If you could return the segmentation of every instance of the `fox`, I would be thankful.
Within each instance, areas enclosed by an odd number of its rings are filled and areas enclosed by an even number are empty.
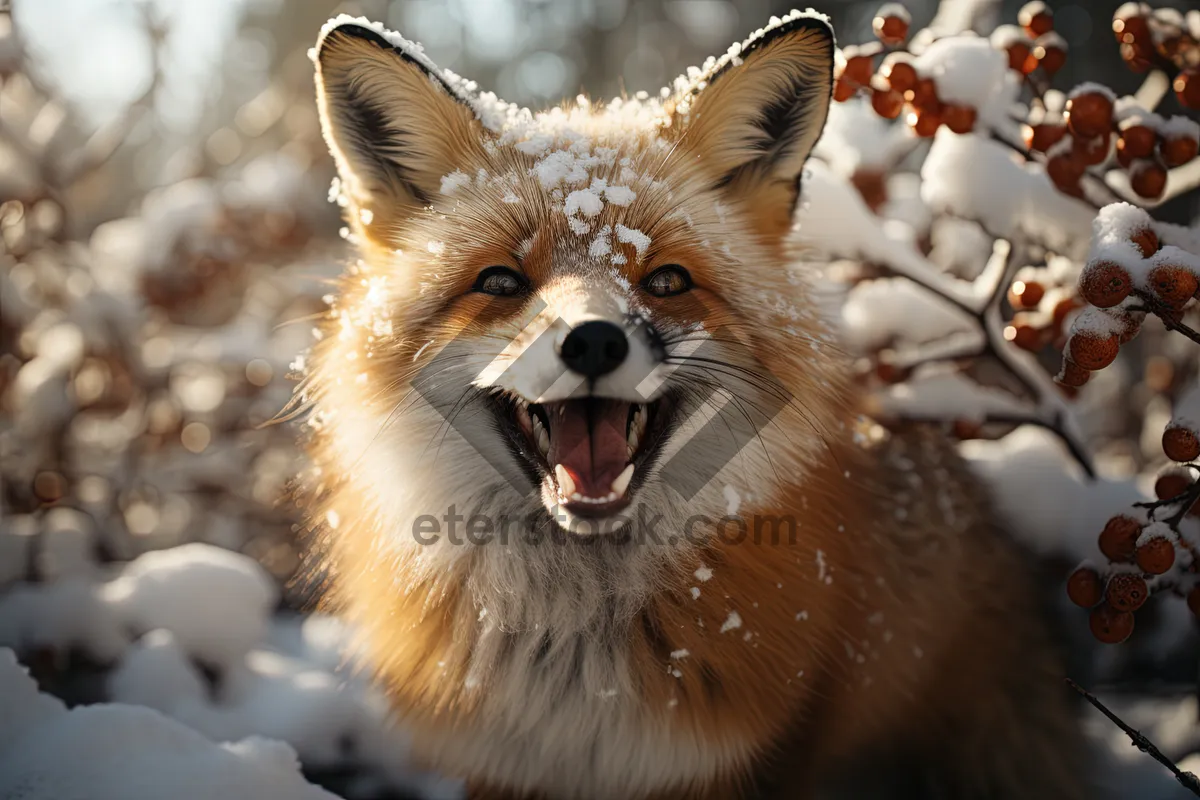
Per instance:
[[[342,16],[326,24],[312,52],[320,123],[338,173],[334,188],[356,256],[339,280],[297,392],[310,411],[306,447],[312,465],[304,489],[313,538],[308,555],[326,606],[353,624],[371,675],[409,731],[418,763],[462,781],[469,798],[596,800],[859,797],[1068,799],[1090,797],[1081,731],[1064,682],[1064,661],[1023,555],[945,433],[925,426],[879,425],[798,256],[804,245],[794,223],[806,161],[823,128],[831,97],[836,46],[828,18],[809,10],[780,17],[662,90],[599,102],[584,96],[540,112],[519,108],[431,61],[419,45],[364,19]]]

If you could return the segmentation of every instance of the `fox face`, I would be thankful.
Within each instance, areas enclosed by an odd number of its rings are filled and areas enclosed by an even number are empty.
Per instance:
[[[315,49],[318,94],[325,136],[338,166],[343,202],[363,256],[343,284],[310,386],[342,469],[368,476],[370,508],[401,536],[414,511],[439,516],[452,506],[467,515],[512,512],[526,528],[545,524],[575,534],[613,533],[628,523],[635,500],[680,514],[696,503],[725,507],[727,492],[707,486],[734,459],[742,476],[763,476],[762,486],[743,483],[747,493],[767,492],[766,473],[812,448],[838,399],[815,312],[804,300],[801,279],[788,273],[787,237],[805,159],[821,130],[830,97],[833,39],[824,21],[799,14],[768,29],[651,99],[644,94],[603,105],[585,99],[538,115],[515,108],[431,64],[418,47],[360,21],[339,20],[327,27]],[[767,446],[763,428],[786,427],[800,394],[807,394],[808,430],[779,454]]]

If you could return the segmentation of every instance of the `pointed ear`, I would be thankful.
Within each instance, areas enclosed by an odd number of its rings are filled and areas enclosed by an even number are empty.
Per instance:
[[[789,226],[799,190],[799,180],[804,163],[823,128],[831,98],[834,55],[834,32],[823,18],[796,13],[755,34],[695,77],[674,96],[674,114],[685,117],[679,123],[680,146],[708,172],[713,183],[740,198],[755,203],[756,212],[770,216],[769,227]]]
[[[468,98],[412,44],[394,35],[386,36],[363,23],[337,21],[323,31],[315,50],[317,98],[324,136],[337,165],[344,187],[357,207],[370,209],[376,221],[430,204],[440,188],[441,177],[470,163],[472,153],[481,150],[482,126],[477,123]]]

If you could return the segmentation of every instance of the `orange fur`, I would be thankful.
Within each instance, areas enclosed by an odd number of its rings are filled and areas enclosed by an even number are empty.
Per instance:
[[[743,48],[741,59],[684,86],[647,121],[626,109],[575,108],[544,123],[552,132],[569,128],[614,154],[588,175],[615,186],[639,176],[633,203],[607,205],[586,223],[590,236],[603,225],[637,228],[651,239],[644,252],[614,239],[613,250],[625,259],[600,266],[556,197],[534,178],[540,157],[505,144],[444,90],[362,30],[334,29],[318,46],[318,86],[326,132],[349,194],[349,219],[362,244],[363,260],[344,280],[302,391],[316,410],[310,450],[317,468],[309,483],[313,520],[320,529],[311,560],[328,587],[327,602],[357,624],[371,664],[429,763],[469,779],[473,798],[597,797],[724,798],[739,794],[804,797],[866,751],[941,763],[930,785],[952,797],[1081,798],[1071,717],[1053,652],[1022,577],[1020,554],[997,530],[983,492],[940,436],[915,430],[889,434],[861,418],[837,347],[810,306],[804,279],[789,274],[788,226],[800,168],[820,129],[829,95],[832,38],[811,25],[794,26]],[[561,531],[547,547],[578,547],[578,558],[487,544],[453,550],[413,546],[407,539],[414,505],[453,486],[458,503],[484,503],[473,492],[492,475],[413,394],[414,383],[448,341],[465,335],[478,345],[480,368],[495,356],[491,343],[523,342],[540,311],[519,302],[491,302],[469,290],[479,270],[495,263],[519,269],[547,304],[566,313],[598,286],[629,293],[660,264],[687,264],[696,287],[684,296],[633,298],[664,330],[703,331],[728,354],[731,372],[708,377],[735,388],[729,405],[744,412],[771,398],[760,382],[737,383],[747,369],[776,377],[792,399],[685,509],[717,520],[726,513],[720,481],[744,479],[743,519],[792,518],[798,522],[793,540],[728,543],[713,534],[626,556],[611,542],[574,543]],[[574,735],[598,763],[630,747],[630,774],[602,785],[571,779],[539,751],[513,761],[503,739],[535,742],[548,751]],[[582,730],[543,734],[529,711],[562,703],[585,709]],[[371,151],[354,126],[381,121],[396,140]],[[438,182],[456,169],[470,180],[456,193],[439,192]],[[463,466],[453,469],[437,460],[446,441]],[[796,135],[771,140],[770,113]],[[528,578],[524,598],[497,580]],[[581,695],[612,685],[612,704]],[[770,111],[779,97],[791,97],[799,111]],[[395,459],[428,439],[409,464]],[[527,617],[539,602],[546,619]]]

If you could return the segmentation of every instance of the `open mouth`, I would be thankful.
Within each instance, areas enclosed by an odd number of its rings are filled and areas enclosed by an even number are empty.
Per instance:
[[[576,516],[601,517],[612,515],[628,505],[662,439],[666,424],[666,401],[661,399],[645,404],[607,398],[590,397],[538,404],[512,399],[501,404],[499,411],[502,422],[509,423],[517,451],[532,465],[537,476],[549,476],[560,506]]]

